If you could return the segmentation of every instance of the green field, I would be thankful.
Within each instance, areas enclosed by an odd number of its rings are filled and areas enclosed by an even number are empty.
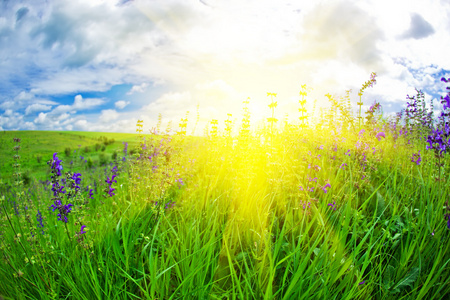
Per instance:
[[[20,153],[21,157],[21,168],[23,173],[28,175],[33,174],[33,178],[45,180],[48,172],[47,163],[52,157],[54,152],[58,152],[63,160],[68,166],[71,160],[75,163],[79,162],[81,155],[86,159],[91,159],[93,165],[100,165],[100,157],[103,153],[103,161],[112,162],[111,156],[116,151],[120,157],[123,147],[123,142],[129,143],[130,150],[138,144],[137,134],[119,133],[87,132],[66,131],[64,132],[46,131],[4,131],[0,133],[0,178],[10,180],[13,173],[12,168],[14,151],[13,150],[14,143],[13,138],[19,138],[26,142],[21,145]],[[65,150],[69,148],[70,155],[66,155]]]
[[[223,131],[213,119],[206,137],[185,136],[185,122],[177,135],[142,135],[83,132],[1,132],[0,238],[2,258],[0,262],[0,293],[4,299],[447,299],[450,295],[450,236],[449,175],[450,161],[444,145],[450,134],[450,126],[423,122],[428,110],[416,110],[403,118],[387,119],[373,105],[365,115],[352,116],[344,105],[329,110],[322,123],[301,119],[299,124],[280,124],[272,117],[258,130],[251,129],[247,107],[244,101],[244,119],[234,136],[232,124],[225,122]],[[125,152],[123,141],[130,144]]]

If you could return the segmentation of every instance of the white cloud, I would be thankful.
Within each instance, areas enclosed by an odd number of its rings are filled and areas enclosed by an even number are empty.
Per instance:
[[[131,95],[136,92],[143,93],[146,89],[148,87],[148,83],[143,83],[140,85],[136,85],[132,86],[132,87],[128,93],[127,91],[127,95]]]
[[[36,124],[35,124],[32,122],[25,122],[22,128],[20,129],[31,130],[35,130],[37,129]]]
[[[25,115],[27,115],[31,114],[35,112],[42,111],[47,111],[51,110],[51,106],[38,103],[37,103],[27,106],[27,108],[25,110]]]
[[[110,109],[106,110],[102,110],[100,115],[99,117],[99,121],[102,123],[108,123],[115,120],[119,117],[119,113],[117,113],[117,111]]]
[[[373,70],[379,73],[378,84],[367,92],[367,102],[376,96],[392,106],[402,103],[407,93],[414,93],[414,86],[427,89],[434,94],[442,91],[441,85],[436,84],[436,76],[443,69],[450,69],[450,63],[442,49],[450,48],[450,25],[448,21],[449,7],[442,1],[377,0],[359,1],[286,1],[274,2],[269,0],[229,1],[204,0],[200,1],[165,0],[120,2],[116,1],[53,1],[37,0],[4,5],[0,15],[0,29],[3,39],[9,41],[0,47],[0,109],[4,110],[2,122],[7,119],[15,129],[33,119],[39,128],[68,128],[67,120],[80,121],[80,128],[108,129],[106,123],[116,121],[110,130],[123,130],[115,124],[134,127],[133,116],[119,114],[114,109],[123,109],[133,101],[140,106],[145,102],[150,122],[156,120],[158,113],[177,122],[188,109],[193,117],[198,103],[204,119],[226,117],[226,112],[240,113],[242,100],[251,97],[251,106],[256,115],[264,115],[267,109],[267,92],[278,92],[279,112],[292,112],[291,101],[297,96],[301,83],[314,87],[311,97],[316,97],[319,103],[327,103],[323,95],[328,92],[340,95],[347,88],[358,90]],[[105,98],[82,98],[82,94],[89,91],[105,92],[115,85],[124,83],[132,85],[125,100],[107,102]],[[69,94],[76,95],[73,103],[49,101]],[[17,112],[24,112],[21,123],[11,123]],[[34,119],[36,112],[44,113]],[[82,115],[88,109],[92,114]]]
[[[130,101],[127,101],[122,100],[115,102],[115,107],[119,109],[122,109],[126,107],[126,106],[130,104]]]
[[[76,128],[82,130],[87,130],[89,126],[88,127],[88,122],[86,121],[88,120],[83,119],[79,120],[74,123],[75,127]]]
[[[76,95],[74,100],[73,109],[78,110],[83,110],[90,109],[94,107],[98,106],[104,103],[105,101],[101,99],[94,98],[82,99],[84,98],[80,95]]]
[[[35,118],[34,123],[39,124],[44,124],[46,121],[47,114],[42,112],[40,113],[39,114],[37,118]]]

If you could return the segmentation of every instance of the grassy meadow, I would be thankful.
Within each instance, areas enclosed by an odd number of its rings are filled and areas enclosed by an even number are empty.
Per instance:
[[[276,118],[276,94],[267,93],[271,100],[265,125],[257,130],[251,126],[247,100],[243,102],[242,123],[210,121],[207,137],[186,136],[186,124],[192,120],[182,119],[177,134],[143,134],[150,125],[137,121],[137,134],[78,132],[0,132],[1,187],[0,206],[0,294],[5,299],[447,299],[450,294],[450,220],[447,143],[450,133],[446,102],[441,117],[433,116],[420,91],[408,100],[407,109],[393,118],[385,118],[377,102],[363,112],[364,91],[376,82],[374,76],[361,87],[358,107],[351,107],[347,98],[337,99],[327,94],[331,107],[321,116],[322,122],[312,119],[306,108],[307,90],[303,85],[300,94],[298,120],[292,124]]]

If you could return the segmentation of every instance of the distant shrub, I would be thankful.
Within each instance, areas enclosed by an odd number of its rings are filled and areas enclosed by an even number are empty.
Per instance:
[[[36,160],[38,164],[40,164],[42,159],[42,156],[38,154],[37,156],[36,154]]]
[[[72,152],[70,147],[66,147],[64,151],[66,156],[67,157],[71,156],[71,154]]]
[[[86,153],[90,152],[91,151],[89,146],[85,146],[84,151]]]
[[[106,148],[106,147],[104,144],[101,148],[101,151],[104,152]]]
[[[30,171],[28,170],[22,174],[22,180],[24,185],[29,185],[31,182],[31,178]]]
[[[100,151],[101,146],[98,142],[95,146],[95,150],[97,153],[99,149]]]
[[[108,162],[107,156],[103,153],[100,153],[99,158],[99,165],[106,165]]]
[[[87,164],[88,168],[92,168],[93,164],[93,162],[91,158],[89,157],[87,160]]]
[[[111,156],[112,161],[113,160],[116,160],[117,158],[117,154],[118,156],[117,151],[114,151]]]

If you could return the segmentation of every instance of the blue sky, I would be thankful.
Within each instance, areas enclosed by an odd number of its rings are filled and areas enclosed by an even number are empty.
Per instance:
[[[426,99],[437,99],[445,93],[445,85],[439,81],[442,76],[450,77],[450,61],[445,54],[450,47],[450,3],[444,0],[353,1],[179,0],[126,1],[106,0],[53,1],[49,0],[2,0],[0,4],[0,130],[78,130],[120,132],[135,132],[136,121],[143,118],[146,130],[156,126],[159,113],[163,118],[163,127],[172,119],[175,129],[180,119],[189,111],[190,127],[194,125],[198,106],[201,127],[213,118],[222,122],[230,112],[237,126],[242,118],[242,101],[249,97],[253,123],[269,114],[267,92],[277,93],[277,117],[282,118],[287,114],[291,120],[296,120],[300,87],[304,84],[312,88],[308,96],[309,108],[316,99],[319,106],[328,106],[325,94],[330,93],[337,97],[345,95],[345,90],[352,89],[352,101],[356,103],[358,90],[370,77],[370,72],[378,72],[377,85],[367,90],[363,100],[367,107],[376,100],[380,102],[386,115],[399,111],[405,104],[407,94],[415,95],[414,87],[425,91]]]

